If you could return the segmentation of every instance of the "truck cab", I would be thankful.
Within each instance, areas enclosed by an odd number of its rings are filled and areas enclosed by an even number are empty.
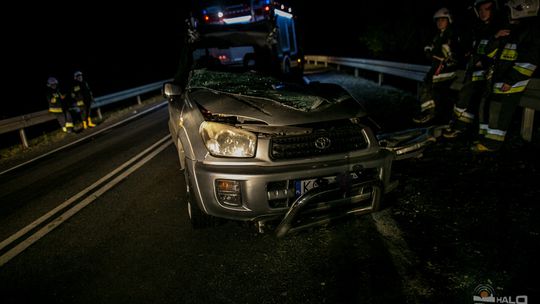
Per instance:
[[[225,47],[200,48],[195,50],[194,55],[195,60],[204,56],[211,56],[218,59],[222,64],[231,65],[246,65],[255,64],[254,56],[268,56],[267,65],[275,72],[286,76],[291,75],[301,75],[303,71],[303,55],[298,40],[295,24],[295,16],[291,7],[274,1],[264,0],[241,1],[237,0],[213,1],[202,5],[195,17],[194,28],[208,39],[212,37],[237,42],[233,47],[228,43]],[[245,37],[246,33],[251,39],[247,40],[244,38],[240,39],[236,37]]]

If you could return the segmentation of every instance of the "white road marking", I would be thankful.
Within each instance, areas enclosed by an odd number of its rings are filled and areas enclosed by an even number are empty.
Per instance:
[[[15,241],[56,214],[59,210],[60,211],[87,194],[86,198],[59,216],[48,224],[8,251],[0,257],[0,267],[17,255],[75,214],[91,203],[117,184],[142,166],[166,148],[171,144],[170,135],[168,135],[163,138],[154,144],[126,162],[90,186],[75,195],[57,207],[0,243],[0,250],[1,250]],[[126,171],[116,177],[98,189],[91,193],[89,193],[99,186],[104,182],[119,172],[128,167]],[[134,164],[134,162],[150,151],[153,151],[145,157]]]

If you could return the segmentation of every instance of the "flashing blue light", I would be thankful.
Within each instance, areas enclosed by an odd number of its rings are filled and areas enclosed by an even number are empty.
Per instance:
[[[207,14],[207,10],[202,10],[202,14],[205,15]]]
[[[270,0],[266,0],[265,3],[265,4],[269,5],[267,4],[270,4],[271,1]]]

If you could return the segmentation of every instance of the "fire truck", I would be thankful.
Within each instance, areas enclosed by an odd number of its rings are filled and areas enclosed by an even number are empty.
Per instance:
[[[295,24],[295,16],[291,7],[271,0],[253,0],[249,1],[221,0],[203,6],[194,16],[195,22],[194,26],[200,34],[203,41],[194,52],[194,57],[209,56],[216,58],[223,64],[230,65],[241,65],[248,66],[257,64],[257,58],[259,64],[265,64],[284,75],[301,74],[303,70],[303,56],[298,42]]]

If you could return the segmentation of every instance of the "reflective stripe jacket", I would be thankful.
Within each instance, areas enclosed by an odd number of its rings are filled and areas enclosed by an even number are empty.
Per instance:
[[[473,38],[470,59],[466,68],[466,76],[473,81],[481,81],[486,80],[486,76],[488,69],[493,63],[493,59],[487,56],[486,49],[490,39],[496,34],[500,27],[500,24],[492,20],[491,22],[487,23],[479,22],[473,30]]]
[[[488,55],[494,59],[493,76],[493,93],[498,94],[506,94],[519,93],[524,91],[538,64],[540,59],[540,34],[538,22],[534,19],[528,18],[530,20],[524,19],[518,24],[509,25],[508,29],[511,31],[509,36],[493,39],[486,48]],[[506,91],[500,90],[505,83],[512,86],[510,90]]]
[[[61,94],[61,93],[58,88],[54,89],[49,87],[47,89],[46,97],[48,102],[49,108],[49,112],[54,113],[62,113],[64,109],[64,101],[65,95]]]
[[[441,32],[438,32],[433,39],[431,47],[433,48],[430,54],[429,54],[432,61],[431,68],[426,75],[426,81],[430,81],[435,83],[455,78],[455,72],[457,68],[457,63],[454,57],[456,52],[455,51],[457,44],[455,37],[451,29],[449,28]]]
[[[83,106],[87,105],[87,106],[91,104],[93,100],[93,95],[91,91],[87,82],[85,81],[79,81],[75,80],[71,89],[71,96],[77,106]]]

